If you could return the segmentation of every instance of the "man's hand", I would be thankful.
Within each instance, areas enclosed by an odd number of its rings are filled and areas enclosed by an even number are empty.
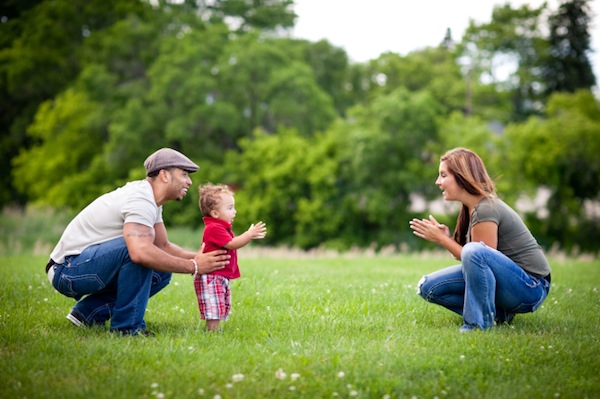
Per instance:
[[[203,253],[205,247],[205,243],[202,243],[200,250],[194,258],[198,266],[198,274],[206,274],[218,270],[222,269],[229,263],[230,255],[227,255],[227,250],[217,250],[207,253]]]

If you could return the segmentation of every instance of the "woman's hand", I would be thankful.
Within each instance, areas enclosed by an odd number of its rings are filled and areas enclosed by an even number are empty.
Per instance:
[[[415,235],[428,241],[435,243],[440,244],[443,238],[450,236],[450,232],[448,227],[443,224],[438,223],[436,219],[430,214],[429,219],[412,219],[409,223],[410,227]]]

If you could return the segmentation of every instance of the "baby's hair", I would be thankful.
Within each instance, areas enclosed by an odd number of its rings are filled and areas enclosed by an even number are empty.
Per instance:
[[[210,212],[216,208],[219,204],[221,200],[221,195],[224,194],[234,195],[230,188],[226,185],[222,184],[218,184],[206,183],[208,184],[201,185],[198,190],[199,196],[199,206],[201,211],[204,216],[210,216]]]

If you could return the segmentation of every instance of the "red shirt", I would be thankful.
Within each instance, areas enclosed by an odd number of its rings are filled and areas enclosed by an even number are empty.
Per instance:
[[[225,249],[224,245],[228,244],[235,236],[232,230],[231,224],[219,219],[211,217],[203,217],[205,227],[203,235],[203,241],[205,244],[204,253],[220,249]],[[220,275],[227,278],[232,279],[240,277],[240,273],[237,260],[237,250],[227,250],[227,254],[231,256],[229,263],[225,268],[209,273],[215,275]]]

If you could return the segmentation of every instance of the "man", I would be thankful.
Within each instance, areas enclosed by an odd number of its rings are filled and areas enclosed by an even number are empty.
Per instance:
[[[66,318],[78,326],[102,325],[110,319],[110,330],[129,335],[152,335],[146,328],[144,316],[149,298],[170,283],[171,273],[203,274],[221,269],[230,262],[225,250],[203,253],[204,243],[197,253],[185,250],[169,241],[162,217],[162,206],[169,200],[182,200],[192,183],[189,174],[197,171],[199,167],[183,154],[172,149],[162,148],[150,155],[144,162],[147,176],[145,180],[133,181],[96,199],[79,213],[67,227],[51,254],[46,269],[50,282],[60,293],[78,300]]]

